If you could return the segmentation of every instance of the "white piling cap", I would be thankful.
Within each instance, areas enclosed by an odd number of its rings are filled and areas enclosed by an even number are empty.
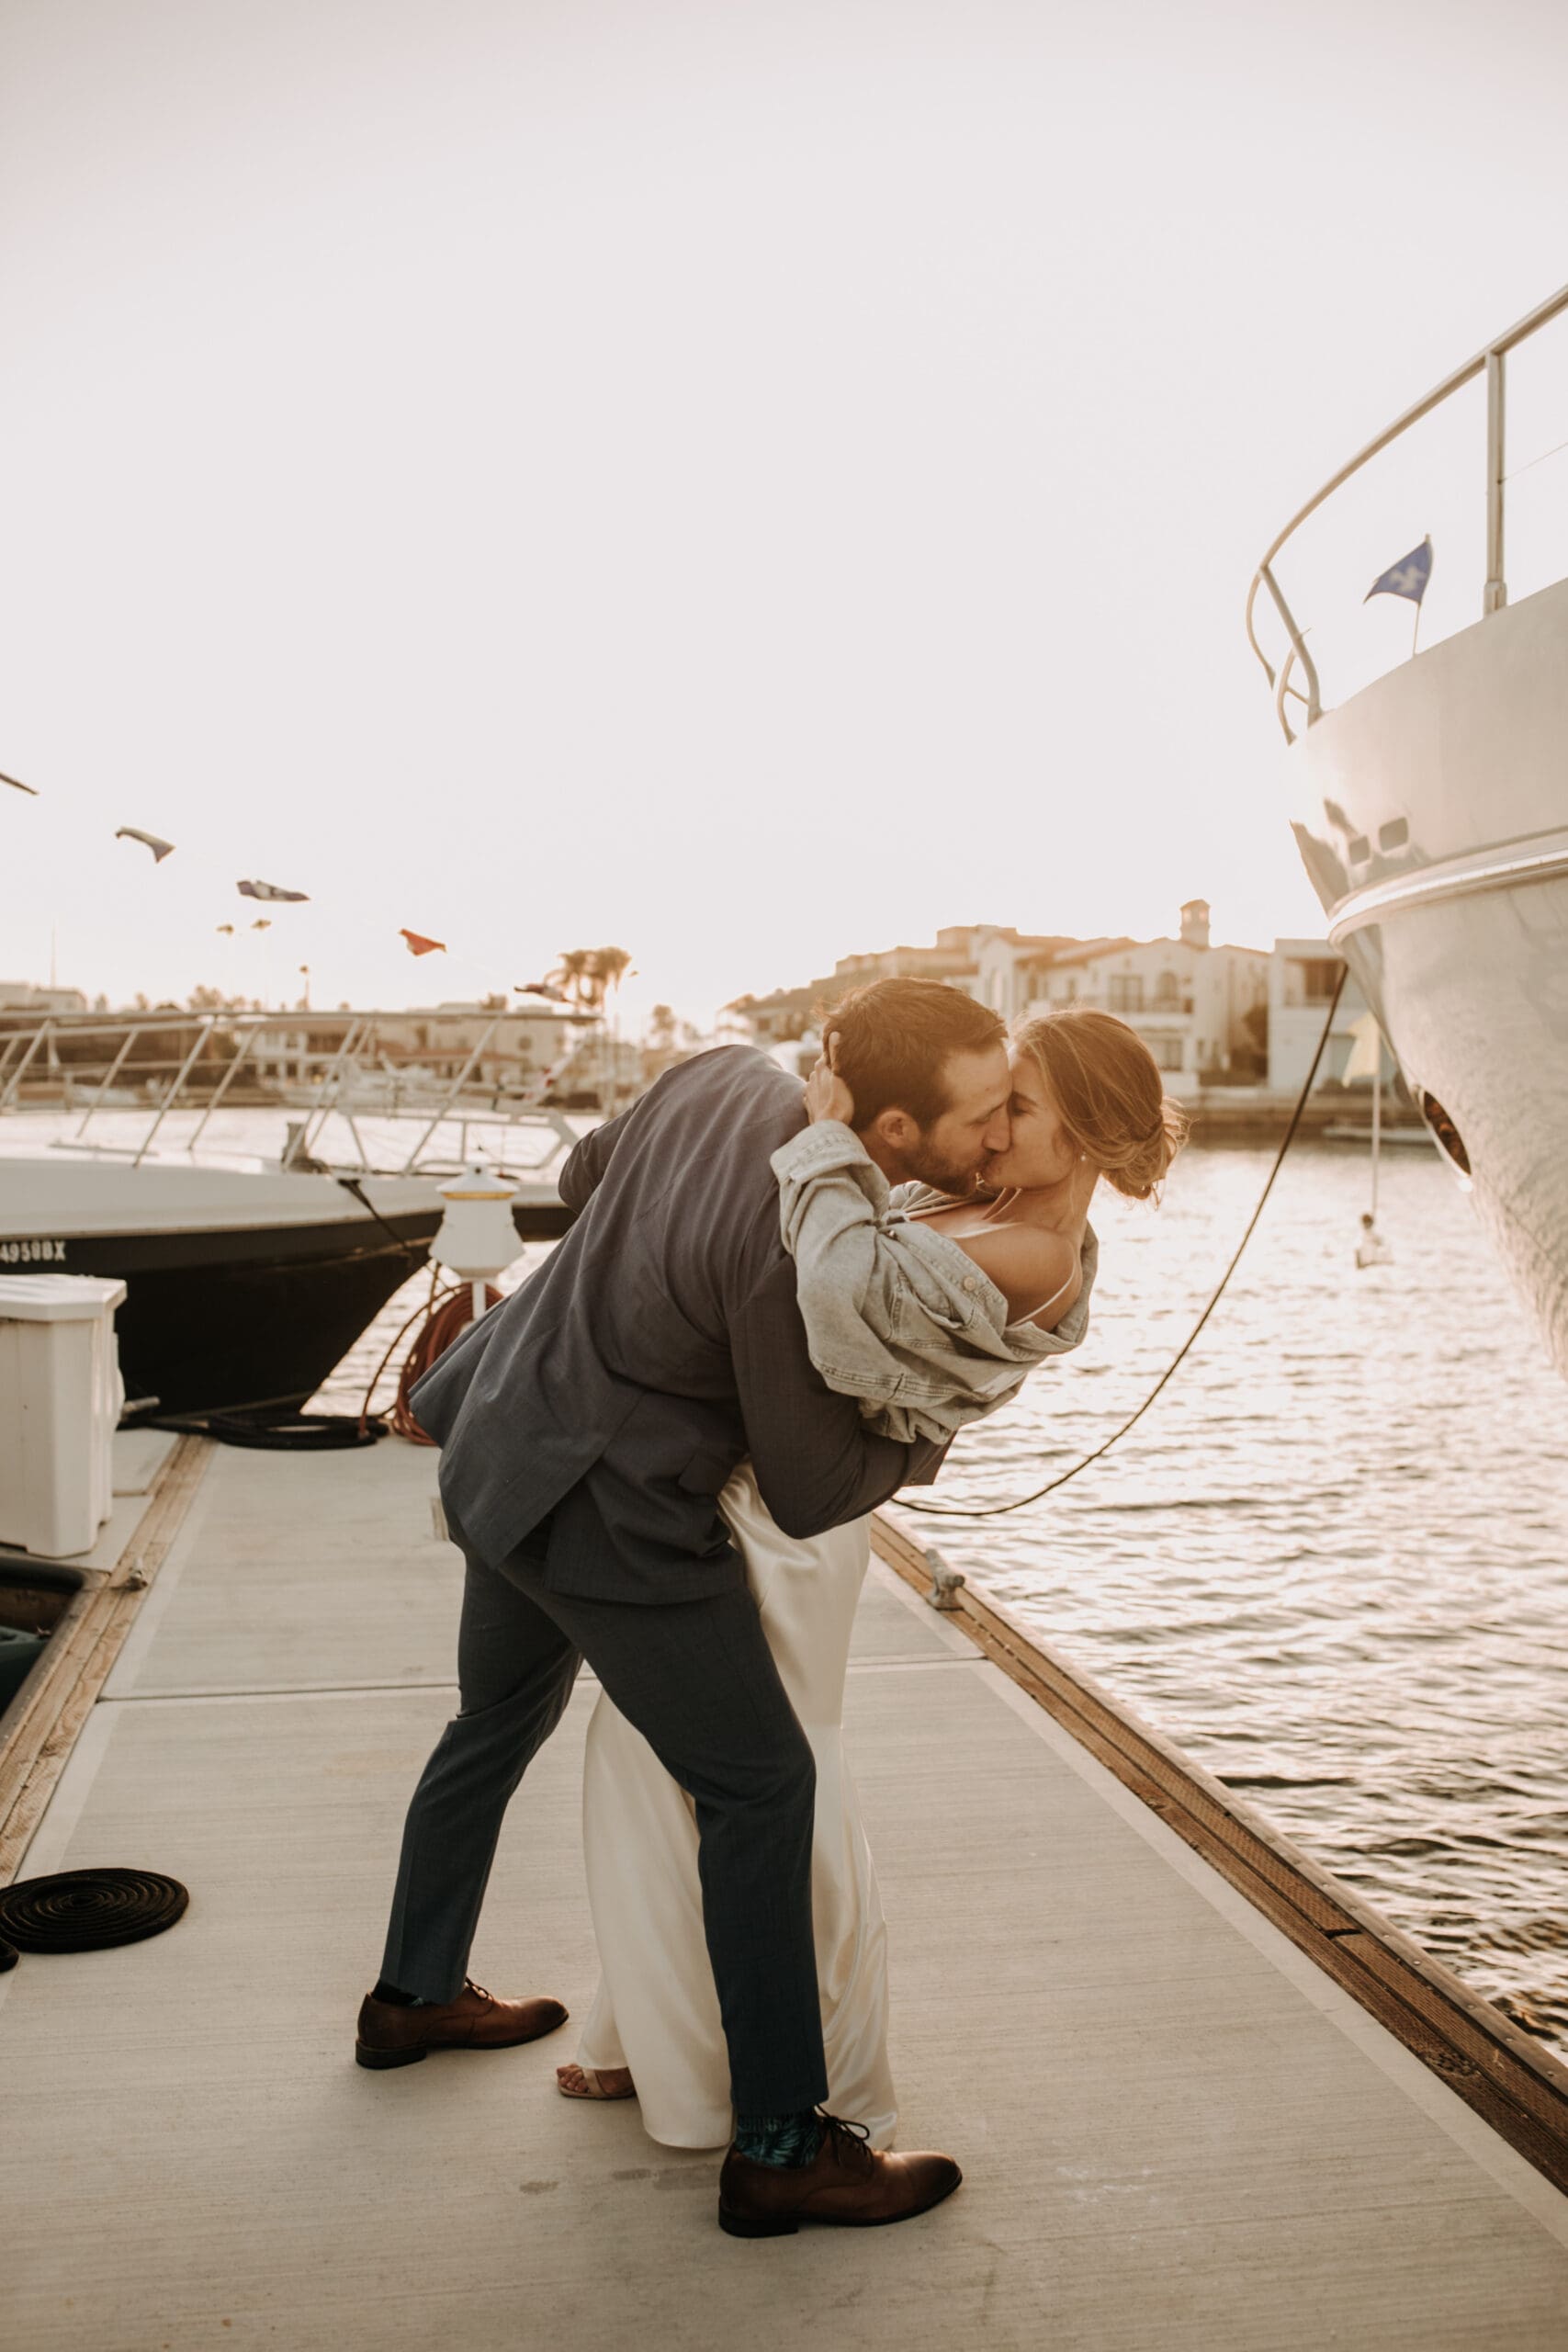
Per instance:
[[[516,1190],[515,1178],[489,1170],[481,1161],[475,1160],[462,1172],[437,1188],[439,1196],[447,1202],[463,1201],[511,1201]]]

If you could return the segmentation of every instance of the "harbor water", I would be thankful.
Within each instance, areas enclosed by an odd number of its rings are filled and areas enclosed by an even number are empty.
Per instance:
[[[1390,1263],[1359,1272],[1353,1257],[1369,1182],[1364,1149],[1311,1143],[1294,1148],[1224,1300],[1168,1388],[1115,1452],[1035,1508],[986,1520],[905,1516],[902,1523],[1132,1706],[1529,2030],[1568,2056],[1568,1423],[1563,1389],[1450,1175],[1430,1149],[1390,1151],[1382,1169],[1380,1224],[1393,1247]],[[1103,1251],[1091,1330],[1081,1351],[1037,1375],[1017,1403],[961,1438],[931,1501],[980,1507],[1024,1495],[1090,1452],[1140,1403],[1190,1329],[1244,1228],[1273,1159],[1273,1148],[1192,1148],[1178,1162],[1157,1210],[1101,1194],[1094,1213]],[[386,1342],[429,1287],[428,1273],[406,1285],[329,1384],[332,1402],[356,1404]],[[507,1276],[508,1288],[545,1254],[539,1244]]]

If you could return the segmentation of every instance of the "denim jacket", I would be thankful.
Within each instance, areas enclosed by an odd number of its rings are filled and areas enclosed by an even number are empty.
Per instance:
[[[907,1442],[920,1437],[941,1442],[1011,1398],[1033,1367],[1080,1344],[1088,1327],[1089,1297],[1098,1267],[1098,1241],[1091,1227],[1085,1229],[1080,1295],[1053,1332],[1025,1321],[1010,1325],[1005,1295],[954,1241],[908,1214],[943,1197],[922,1184],[889,1185],[852,1130],[835,1121],[808,1125],[771,1155],[771,1165],[780,1186],[783,1242],[795,1262],[798,1300],[812,1360],[831,1390],[857,1398],[863,1416],[879,1433]]]

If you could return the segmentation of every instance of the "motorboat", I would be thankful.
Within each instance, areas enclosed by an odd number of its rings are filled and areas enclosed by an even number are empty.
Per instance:
[[[61,1272],[118,1276],[129,1287],[116,1323],[129,1408],[179,1413],[301,1404],[311,1396],[397,1288],[425,1261],[443,1206],[423,1178],[344,1180],[277,1167],[152,1160],[133,1168],[124,1157],[0,1149],[0,1268],[8,1272]]]
[[[424,1263],[445,1207],[440,1185],[478,1159],[513,1183],[513,1221],[521,1243],[559,1236],[570,1221],[554,1177],[582,1127],[530,1102],[496,1113],[497,1073],[486,1061],[492,1026],[480,1028],[439,1089],[417,1072],[417,1110],[373,1084],[367,1105],[355,1036],[384,1077],[373,1016],[357,1016],[315,1074],[309,1116],[286,1122],[287,1094],[275,1083],[282,1023],[298,1032],[298,1015],[217,1014],[6,1020],[0,1046],[0,1271],[118,1275],[129,1287],[116,1323],[130,1411],[186,1414],[301,1405],[313,1395],[396,1290]],[[273,1127],[276,1145],[262,1152],[233,1148],[236,1132]],[[141,1110],[128,1114],[126,1072],[146,1071]]]
[[[1473,1204],[1562,1372],[1568,1373],[1568,502],[1546,461],[1568,462],[1568,287],[1465,362],[1339,469],[1277,536],[1255,575],[1247,607],[1248,637],[1269,677],[1286,742],[1295,840],[1327,920],[1327,934],[1363,989],[1430,1135]],[[1280,559],[1316,520],[1400,454],[1395,446],[1465,401],[1469,387],[1484,396],[1469,518],[1458,516],[1451,537],[1462,557],[1472,519],[1478,575],[1455,565],[1453,586],[1475,600],[1445,637],[1408,654],[1331,707],[1323,680],[1325,643],[1345,642],[1367,577],[1393,548],[1347,530],[1322,538],[1309,575],[1313,624],[1298,622],[1301,587],[1284,582]],[[1389,497],[1362,507],[1362,527],[1395,533],[1421,519],[1413,499],[1440,500],[1445,485],[1406,465]],[[1524,546],[1537,586],[1511,597],[1505,568],[1505,524],[1529,490]],[[1515,376],[1528,354],[1530,436],[1511,447]],[[1422,621],[1420,565],[1393,590]],[[1271,653],[1259,640],[1258,622],[1269,606],[1285,641]],[[1540,397],[1555,368],[1554,406]]]

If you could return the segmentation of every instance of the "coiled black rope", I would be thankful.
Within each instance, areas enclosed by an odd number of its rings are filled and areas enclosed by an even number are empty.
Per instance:
[[[1342,965],[1314,1057],[1275,1159],[1253,1213],[1231,1259],[1187,1340],[1138,1408],[1100,1446],[1033,1493],[1007,1503],[976,1507],[943,1506],[915,1501],[901,1494],[896,1499],[897,1509],[948,1519],[984,1519],[1010,1513],[1039,1502],[1100,1460],[1136,1424],[1157,1398],[1196,1341],[1223,1295],[1258,1222],[1299,1125],[1330,1036],[1334,1017],[1348,978],[1348,968]]]
[[[289,1407],[260,1407],[180,1416],[153,1417],[141,1425],[166,1430],[202,1435],[229,1445],[257,1450],[295,1451],[335,1451],[369,1445],[389,1434],[386,1422],[374,1417],[310,1413]]]
[[[0,1891],[0,1933],[18,1951],[32,1952],[74,1951],[126,1944],[163,1933],[183,1917],[190,1897],[183,1883],[159,1873],[125,1867],[70,1871],[17,1882]]]

